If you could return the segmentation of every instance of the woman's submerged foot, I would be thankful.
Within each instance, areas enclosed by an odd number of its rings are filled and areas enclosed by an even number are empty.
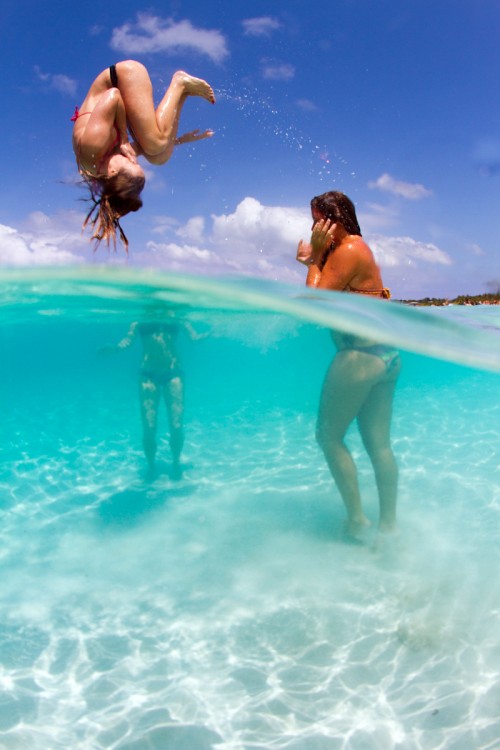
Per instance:
[[[398,534],[399,530],[395,520],[388,521],[384,521],[380,520],[378,528],[379,533],[384,534]]]
[[[372,551],[375,552],[393,553],[402,551],[402,542],[399,529],[395,524],[384,524],[380,523],[373,544]]]
[[[363,515],[358,518],[348,519],[346,526],[346,532],[347,536],[354,540],[362,542],[366,541],[367,532],[369,531],[372,525],[369,519]]]
[[[215,103],[215,96],[212,87],[204,80],[193,76],[183,71],[177,71],[174,75],[174,79],[182,82],[186,95],[199,96],[205,99],[211,103]]]
[[[152,482],[156,479],[157,475],[157,470],[154,462],[152,463],[148,463],[144,476],[146,482]]]
[[[180,481],[183,477],[183,468],[179,462],[174,461],[172,464],[171,469],[169,473],[171,480],[176,481]]]

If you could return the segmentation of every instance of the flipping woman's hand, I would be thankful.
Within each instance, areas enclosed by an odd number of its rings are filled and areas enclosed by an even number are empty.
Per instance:
[[[214,131],[208,130],[201,132],[197,129],[179,136],[176,140],[174,144],[179,145],[197,141],[211,137],[214,135]]]
[[[130,142],[125,142],[120,145],[120,153],[128,159],[134,164],[137,164],[137,156],[133,146]]]

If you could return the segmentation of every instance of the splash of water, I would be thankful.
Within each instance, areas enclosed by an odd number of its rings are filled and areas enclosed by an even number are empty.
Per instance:
[[[348,166],[348,162],[333,150],[331,145],[315,143],[313,139],[302,130],[293,120],[296,114],[292,108],[288,111],[281,109],[268,97],[263,96],[255,89],[243,86],[237,87],[224,87],[218,90],[218,98],[233,105],[243,118],[258,122],[262,133],[273,137],[279,141],[282,146],[307,157],[309,166],[309,174],[314,175],[321,181],[325,181],[331,184],[342,177],[342,169]]]

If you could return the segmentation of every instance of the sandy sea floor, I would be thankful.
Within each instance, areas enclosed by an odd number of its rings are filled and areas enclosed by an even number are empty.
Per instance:
[[[126,372],[113,390],[94,388],[90,411],[85,384],[59,401],[51,388],[17,399],[1,428],[10,447],[1,473],[1,588],[0,747],[10,750],[76,748],[83,750],[205,750],[284,750],[492,750],[498,746],[500,585],[491,571],[496,568],[500,500],[498,459],[498,402],[489,386],[496,377],[408,356],[395,407],[394,442],[401,470],[400,536],[377,544],[374,530],[361,545],[345,539],[342,506],[314,440],[314,397],[305,411],[254,398],[224,407],[205,401],[193,377],[186,424],[185,475],[181,482],[170,481],[167,440],[160,445],[157,479],[146,483],[133,381]],[[377,510],[372,475],[355,431],[349,438],[359,468],[367,514],[376,522]]]

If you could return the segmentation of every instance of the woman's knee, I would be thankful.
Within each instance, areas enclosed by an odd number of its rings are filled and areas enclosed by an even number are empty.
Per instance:
[[[315,433],[316,441],[320,448],[324,450],[324,446],[326,443],[326,431],[324,425],[318,420]]]
[[[323,452],[330,454],[336,451],[337,448],[342,448],[343,444],[343,435],[338,435],[326,424],[319,422],[316,428],[316,441]]]
[[[369,457],[374,467],[379,467],[384,470],[388,467],[392,467],[396,462],[394,454],[390,445],[377,445],[367,446],[365,445]]]
[[[141,63],[135,60],[129,60],[122,61],[116,64],[117,73],[118,75],[118,82],[120,82],[120,73],[126,76],[137,74],[144,75],[144,74],[149,75],[145,66]]]

